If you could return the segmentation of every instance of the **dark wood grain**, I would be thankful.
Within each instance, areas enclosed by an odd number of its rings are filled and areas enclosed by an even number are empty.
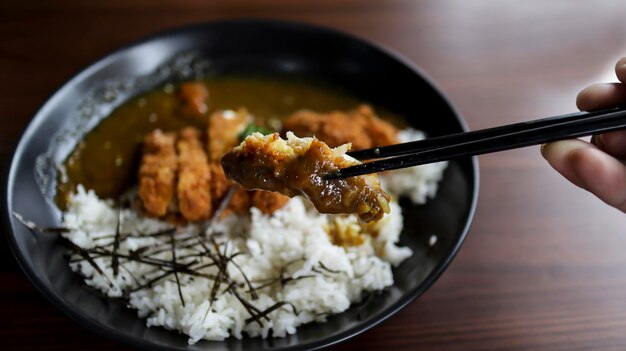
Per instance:
[[[59,85],[92,61],[118,47],[149,34],[178,25],[217,19],[248,17],[289,19],[333,27],[385,45],[422,67],[465,116],[472,130],[573,111],[576,92],[592,82],[613,80],[613,63],[626,53],[626,7],[621,0],[572,1],[454,0],[368,0],[324,0],[293,2],[275,0],[233,1],[140,1],[110,0],[84,2],[62,1],[3,1],[0,6],[0,171],[4,172],[14,145],[34,112]],[[446,272],[429,291],[397,315],[364,334],[334,347],[338,350],[387,349],[406,350],[626,350],[626,216],[565,181],[543,162],[536,147],[480,156],[481,184],[478,211],[465,245]],[[48,303],[25,278],[3,242],[0,254],[0,350],[100,350],[125,348],[83,329]]]

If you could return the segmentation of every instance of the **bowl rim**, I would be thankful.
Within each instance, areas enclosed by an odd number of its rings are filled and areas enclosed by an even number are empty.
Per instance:
[[[284,28],[299,30],[313,30],[340,37],[363,44],[398,62],[419,75],[442,99],[449,107],[464,131],[469,130],[466,120],[449,98],[420,67],[403,55],[384,45],[333,27],[296,21],[250,17],[246,18],[203,21],[162,30],[118,46],[84,66],[57,87],[39,106],[31,119],[21,132],[11,151],[9,161],[3,175],[4,185],[0,190],[2,198],[0,205],[1,216],[0,220],[12,253],[19,266],[28,279],[43,296],[63,313],[82,326],[98,335],[119,343],[145,350],[173,350],[160,344],[152,344],[143,339],[135,338],[119,333],[117,329],[109,327],[86,315],[82,311],[66,302],[50,290],[39,278],[36,272],[27,262],[18,245],[13,228],[15,221],[10,211],[12,207],[11,199],[16,170],[16,162],[22,157],[26,143],[37,127],[46,119],[47,111],[64,92],[79,81],[137,46],[188,32],[198,31],[208,27],[226,25],[244,25],[277,26]],[[474,219],[479,195],[480,177],[478,157],[470,157],[473,179],[471,201],[463,229],[451,249],[427,276],[417,288],[402,296],[388,308],[374,318],[362,322],[335,335],[306,343],[288,346],[273,350],[317,350],[335,345],[355,337],[387,320],[415,300],[431,287],[448,267],[460,249],[464,242]]]

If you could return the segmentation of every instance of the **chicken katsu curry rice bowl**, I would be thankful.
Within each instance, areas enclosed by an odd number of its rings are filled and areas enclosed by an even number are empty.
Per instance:
[[[3,212],[9,242],[20,265],[35,286],[61,310],[94,332],[134,346],[152,349],[208,350],[315,349],[337,343],[377,325],[422,294],[448,266],[466,235],[475,208],[478,179],[476,160],[468,158],[330,181],[323,174],[360,163],[349,152],[465,131],[460,115],[422,72],[397,56],[357,38],[328,29],[294,23],[244,20],[201,24],[165,32],[120,49],[89,66],[60,88],[40,109],[18,143],[8,174]]]

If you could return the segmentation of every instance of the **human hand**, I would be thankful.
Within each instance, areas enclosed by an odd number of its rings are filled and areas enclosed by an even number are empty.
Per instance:
[[[626,130],[594,135],[590,143],[578,139],[558,141],[546,144],[541,147],[541,153],[551,166],[571,182],[580,187],[589,191],[608,204],[626,213]],[[580,110],[587,111],[626,105],[626,57],[619,59],[615,67],[616,74],[620,83],[604,83],[592,85],[584,89],[578,94],[576,102]]]

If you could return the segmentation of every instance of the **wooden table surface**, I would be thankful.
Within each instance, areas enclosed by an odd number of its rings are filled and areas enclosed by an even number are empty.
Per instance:
[[[2,1],[0,10],[0,171],[5,171],[13,146],[38,107],[69,77],[99,57],[124,44],[163,29],[206,20],[249,17],[287,19],[328,26],[374,41],[399,53],[423,68],[465,116],[471,130],[575,111],[575,94],[592,82],[615,80],[612,67],[619,57],[626,56],[626,3],[622,0],[567,1],[463,0],[319,0],[303,2],[274,0],[234,1],[201,1],[111,0],[84,2],[62,1]],[[383,349],[409,350],[626,350],[626,215],[611,208],[584,191],[566,182],[543,161],[537,146],[480,157],[481,187],[475,220],[466,241],[454,261],[429,291],[395,316],[362,335],[338,345],[335,350]],[[2,241],[0,275],[0,350],[98,350],[127,348],[89,332],[57,310],[34,289],[19,268]]]

